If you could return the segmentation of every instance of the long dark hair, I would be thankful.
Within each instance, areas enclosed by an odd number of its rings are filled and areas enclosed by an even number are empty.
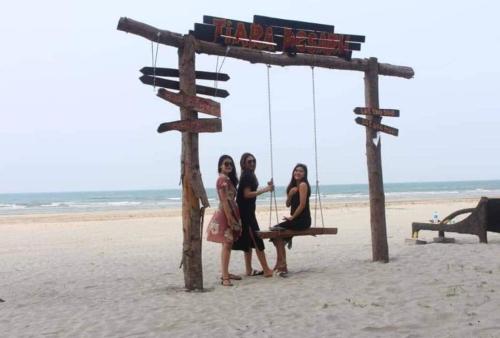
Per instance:
[[[241,182],[241,178],[244,174],[247,175],[251,176],[253,182],[252,183],[257,186],[259,185],[258,180],[254,172],[251,172],[247,170],[246,169],[245,163],[246,161],[249,157],[253,157],[256,162],[256,157],[252,154],[248,152],[246,152],[242,154],[240,160],[240,166],[241,170],[240,179]]]
[[[306,165],[301,163],[297,163],[299,164],[296,164],[292,171],[292,175],[291,180],[288,186],[286,191],[288,195],[290,190],[294,187],[298,187],[299,182],[297,182],[294,178],[294,172],[297,168],[301,167],[304,171],[304,177],[302,181],[306,183],[308,188],[308,196],[309,198],[311,194],[311,190],[310,185],[308,181],[308,170]]]
[[[237,183],[238,185],[238,180],[236,172],[236,168],[234,164],[234,161],[231,156],[227,155],[223,155],[219,158],[218,163],[218,165],[217,170],[218,168],[218,173],[221,173],[221,167],[224,160],[229,159],[232,163],[232,171],[227,175],[236,189]]]

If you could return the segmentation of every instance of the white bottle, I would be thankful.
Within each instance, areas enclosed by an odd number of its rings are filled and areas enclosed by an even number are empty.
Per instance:
[[[432,215],[432,223],[439,223],[439,216],[437,211],[434,211]]]

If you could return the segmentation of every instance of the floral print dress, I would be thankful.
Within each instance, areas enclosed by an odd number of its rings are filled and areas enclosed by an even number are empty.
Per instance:
[[[219,206],[212,217],[207,228],[207,240],[210,241],[220,243],[232,243],[240,237],[242,231],[242,227],[238,207],[236,201],[236,189],[230,180],[226,175],[221,174],[217,180],[216,187],[219,199]]]

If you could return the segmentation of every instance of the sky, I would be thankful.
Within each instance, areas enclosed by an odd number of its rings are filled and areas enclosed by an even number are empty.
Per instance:
[[[162,134],[155,132],[159,124],[179,119],[179,108],[156,97],[154,89],[139,82],[139,68],[152,65],[152,46],[148,40],[116,30],[119,18],[125,16],[162,29],[184,34],[206,15],[251,21],[254,14],[334,25],[337,32],[367,36],[361,51],[352,53],[355,58],[377,57],[379,62],[412,67],[416,73],[413,79],[379,76],[380,107],[400,109],[400,118],[384,118],[383,123],[399,129],[398,137],[383,134],[381,138],[384,182],[404,182],[500,179],[500,104],[498,96],[500,65],[496,60],[500,52],[499,4],[492,1],[313,1],[258,1],[246,2],[224,1],[74,1],[50,0],[42,2],[21,0],[5,3],[0,14],[0,33],[2,44],[0,56],[0,193],[178,188],[180,172],[181,134],[175,131]],[[217,160],[221,154],[231,154],[237,163],[242,152],[253,152],[258,160],[257,174],[262,183],[271,176],[266,65],[201,54],[196,56],[196,70],[212,71],[223,62],[221,71],[230,75],[230,81],[218,85],[231,93],[229,97],[221,99],[223,132],[214,134],[200,134],[200,164],[205,186],[213,187],[217,174]],[[364,106],[363,72],[317,69],[315,73],[318,149],[318,178],[321,184],[367,183],[364,128],[354,123],[353,107]],[[312,87],[311,67],[274,67],[270,68],[274,177],[277,185],[286,185],[296,162],[308,163],[311,181],[315,181]],[[177,49],[159,45],[156,66],[177,68]],[[213,86],[213,82],[199,81],[202,85]]]

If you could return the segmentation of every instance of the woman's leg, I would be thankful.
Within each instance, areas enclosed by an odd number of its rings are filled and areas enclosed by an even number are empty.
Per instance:
[[[230,281],[229,273],[228,268],[229,270],[229,262],[231,253],[232,243],[224,243],[222,244],[221,257],[221,263],[222,277],[222,281],[223,285],[232,285]]]
[[[248,252],[244,252],[245,267],[246,271],[246,275],[249,276],[251,275],[253,271],[252,264],[252,249],[250,248]]]
[[[273,272],[268,265],[266,258],[265,253],[263,250],[256,249],[256,254],[259,261],[263,270],[263,273],[265,277],[271,277],[273,273]]]
[[[276,248],[277,258],[275,269],[276,270],[280,271],[280,269],[284,266],[286,266],[286,258],[285,245],[284,241],[280,238],[276,238],[273,242]]]

